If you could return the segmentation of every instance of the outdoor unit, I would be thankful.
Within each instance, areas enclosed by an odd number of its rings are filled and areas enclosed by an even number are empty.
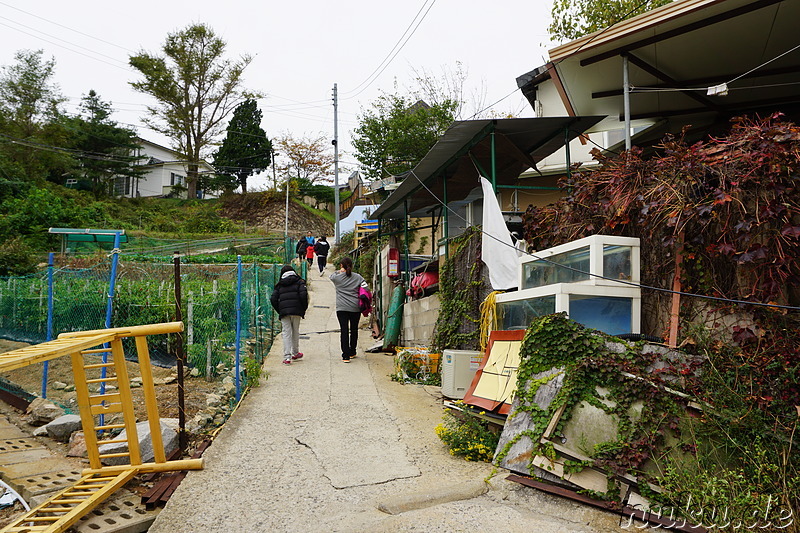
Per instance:
[[[475,374],[482,360],[481,352],[466,350],[459,350],[445,349],[442,354],[442,361],[441,378],[442,382],[441,391],[443,396],[453,399],[462,399],[470,385]]]

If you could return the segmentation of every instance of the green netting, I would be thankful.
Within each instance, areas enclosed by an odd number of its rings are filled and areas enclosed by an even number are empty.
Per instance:
[[[218,364],[231,369],[235,350],[237,295],[237,264],[182,264],[180,272],[183,317],[186,328],[184,334],[189,364],[198,368],[203,376],[210,367],[212,375],[216,374]],[[173,264],[130,262],[122,260],[118,266],[116,288],[113,302],[111,327],[117,327],[173,321],[175,316],[175,270]],[[53,339],[63,332],[104,328],[111,261],[86,269],[58,269],[53,272]],[[243,266],[241,284],[241,334],[240,355],[261,361],[268,352],[279,324],[268,301],[282,265],[251,263]],[[0,278],[0,336],[19,341],[36,343],[46,341],[47,328],[47,272],[23,277]],[[151,356],[156,364],[171,365],[174,359],[170,336],[157,336],[150,339]],[[132,344],[126,344],[126,354],[136,354]]]

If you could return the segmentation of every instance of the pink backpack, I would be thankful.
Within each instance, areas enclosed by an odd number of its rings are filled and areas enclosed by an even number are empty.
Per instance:
[[[365,281],[359,288],[358,296],[359,302],[359,308],[363,316],[368,316],[372,310],[372,295],[367,286]]]

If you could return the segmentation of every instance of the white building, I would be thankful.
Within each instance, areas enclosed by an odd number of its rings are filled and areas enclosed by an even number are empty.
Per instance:
[[[146,172],[142,178],[135,178],[120,176],[115,179],[114,188],[115,196],[134,197],[143,197],[166,196],[173,192],[172,187],[176,185],[186,186],[187,166],[187,158],[182,154],[174,150],[141,138],[137,138],[140,146],[137,154]],[[204,161],[199,164],[199,173],[204,174],[213,173],[214,169],[211,165]],[[217,195],[208,191],[202,191],[198,189],[198,197],[203,198],[216,197]],[[184,189],[179,196],[186,198],[186,193]]]

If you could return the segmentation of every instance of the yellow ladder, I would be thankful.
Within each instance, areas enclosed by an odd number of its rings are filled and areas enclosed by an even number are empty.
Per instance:
[[[115,475],[90,474],[83,477],[73,486],[62,491],[44,503],[21,516],[4,528],[2,532],[31,533],[37,532],[56,533],[64,532],[76,522],[85,514],[111,495],[137,474],[137,469],[132,468]]]
[[[102,459],[124,457],[128,457],[128,463],[132,466],[141,465],[139,445],[129,379],[121,339],[117,338],[110,342],[110,348],[87,349],[71,353],[74,379],[80,415],[91,469],[102,469]],[[128,452],[100,454],[100,446],[115,443],[127,443]],[[117,438],[105,440],[98,440],[98,432],[105,432],[125,428],[126,439]],[[104,421],[103,425],[98,424],[100,415],[108,416],[120,412],[123,416],[122,423],[109,424]],[[107,354],[105,363],[86,363],[85,355],[98,355]],[[105,389],[104,393],[92,394],[89,386],[114,385],[115,390]],[[159,442],[155,449],[162,449],[159,430],[157,435],[151,436]],[[88,376],[102,372],[100,377],[92,378]],[[101,376],[104,369],[107,373],[105,377]]]

